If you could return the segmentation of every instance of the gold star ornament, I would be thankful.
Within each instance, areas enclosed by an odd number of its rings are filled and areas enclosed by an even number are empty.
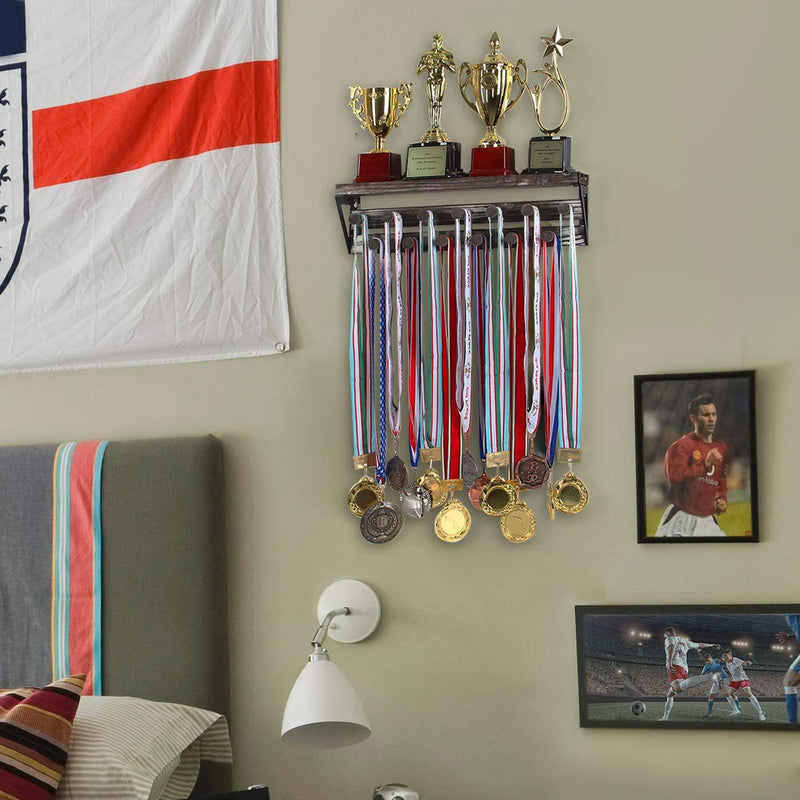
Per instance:
[[[564,57],[563,48],[574,40],[571,38],[563,38],[558,25],[551,37],[543,36],[539,38],[547,45],[544,54],[544,59],[553,54],[558,57]]]

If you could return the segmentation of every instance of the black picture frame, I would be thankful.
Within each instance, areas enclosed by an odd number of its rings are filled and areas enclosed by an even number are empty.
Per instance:
[[[710,543],[754,543],[759,541],[756,432],[756,383],[754,370],[643,375],[634,375],[637,511],[637,535],[639,543],[653,544]],[[693,398],[708,399],[709,395],[713,402],[692,406],[697,413],[690,417],[690,403]],[[711,442],[707,441],[712,409],[716,416]],[[667,475],[667,464],[675,480],[671,482]]]
[[[793,634],[788,641],[780,642],[775,634],[791,631],[785,615],[800,613],[800,603],[790,604],[731,605],[618,605],[575,606],[576,620],[580,722],[581,727],[620,728],[755,730],[800,731],[800,725],[789,723],[782,681],[791,664],[800,656],[800,644]],[[727,700],[719,691],[707,716],[709,683],[688,688],[676,695],[668,719],[662,722],[670,682],[666,671],[665,630],[670,627],[697,644],[720,644],[720,649],[689,649],[687,658],[689,678],[700,675],[705,662],[698,653],[710,653],[718,659],[724,650],[731,649],[733,657],[749,663],[744,668],[766,719],[761,721],[754,705],[745,695],[743,686],[737,691],[740,713],[733,716]],[[633,713],[636,702],[644,706],[643,712]]]

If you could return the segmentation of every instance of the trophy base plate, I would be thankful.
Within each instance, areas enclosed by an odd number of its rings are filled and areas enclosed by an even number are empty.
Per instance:
[[[456,142],[419,142],[410,145],[407,152],[405,179],[465,177],[465,173],[461,169],[461,144]]]
[[[515,175],[515,152],[513,148],[501,146],[499,147],[477,147],[472,149],[472,166],[469,177],[476,177],[506,175]]]
[[[382,152],[375,153],[363,153],[358,155],[357,174],[353,183],[381,182],[400,179],[402,177],[401,158],[400,153]]]
[[[573,172],[570,164],[571,148],[571,138],[563,136],[542,136],[530,138],[529,147],[529,166],[522,174],[542,173]]]

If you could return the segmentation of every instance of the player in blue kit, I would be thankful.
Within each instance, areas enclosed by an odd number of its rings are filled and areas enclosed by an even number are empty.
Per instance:
[[[800,683],[800,654],[791,664],[784,677],[783,682],[788,721],[793,724],[798,724],[798,703],[797,688]],[[792,633],[782,632],[775,635],[781,644],[785,644],[790,641],[793,635],[797,642],[800,643],[800,614],[785,615],[786,622]]]
[[[706,717],[712,717],[714,700],[716,695],[715,690],[720,690],[728,702],[732,709],[731,714],[739,713],[739,705],[738,698],[727,691],[730,677],[722,662],[714,659],[710,653],[704,653],[705,665],[701,671],[701,675],[718,673],[718,683],[713,683],[709,691],[708,700],[708,709]]]

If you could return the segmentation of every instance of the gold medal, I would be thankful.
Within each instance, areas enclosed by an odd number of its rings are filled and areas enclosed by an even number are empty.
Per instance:
[[[444,505],[437,515],[435,521],[435,532],[438,538],[446,542],[452,543],[457,542],[464,538],[470,530],[471,522],[471,517],[468,510],[460,500],[451,497]]]
[[[569,514],[576,514],[583,510],[588,502],[589,494],[587,488],[583,482],[570,470],[555,485],[552,489],[552,502],[554,507],[561,512]]]
[[[491,516],[504,516],[518,500],[518,494],[514,486],[499,476],[495,476],[482,488],[480,496],[480,507],[487,514]]]
[[[436,508],[442,505],[445,501],[447,496],[442,487],[441,477],[433,468],[429,468],[417,479],[416,484],[428,490],[431,496],[432,507]]]
[[[527,541],[534,535],[536,527],[536,521],[534,513],[524,502],[521,501],[514,504],[509,512],[501,517],[500,524],[502,534],[508,541],[517,543]]]
[[[348,496],[348,506],[352,513],[359,517],[361,517],[367,509],[375,503],[384,501],[384,492],[382,487],[373,479],[365,474],[350,490]]]

